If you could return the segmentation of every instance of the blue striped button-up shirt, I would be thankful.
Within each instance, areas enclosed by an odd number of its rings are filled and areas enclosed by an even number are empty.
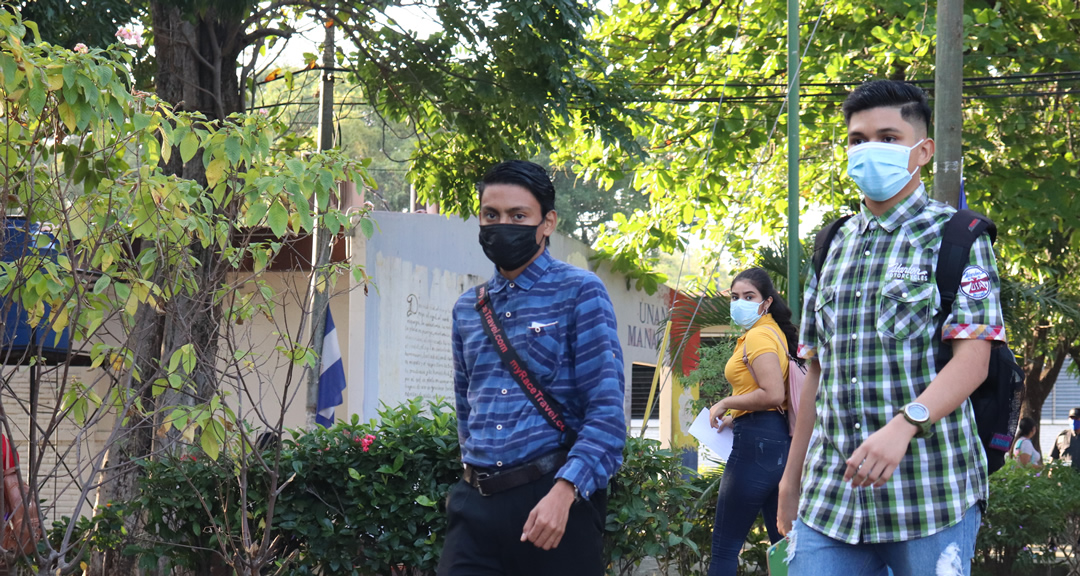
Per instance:
[[[512,282],[497,272],[488,283],[491,304],[509,340],[539,385],[565,407],[564,420],[579,434],[565,465],[555,475],[573,483],[584,498],[605,487],[620,466],[625,438],[623,354],[617,336],[615,314],[605,287],[596,275],[552,258],[547,250]],[[472,288],[459,297],[453,311],[453,347],[458,430],[463,462],[482,468],[507,469],[560,448],[560,433],[546,421],[512,377],[483,329]]]

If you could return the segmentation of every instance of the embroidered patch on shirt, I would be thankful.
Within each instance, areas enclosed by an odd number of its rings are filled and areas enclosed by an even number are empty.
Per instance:
[[[887,277],[897,279],[903,279],[915,282],[928,282],[928,271],[921,269],[916,266],[907,266],[897,263],[889,266],[886,272]]]
[[[963,293],[969,297],[976,300],[981,300],[986,298],[990,295],[991,289],[991,283],[989,274],[983,269],[977,266],[968,266],[962,274],[960,286]]]

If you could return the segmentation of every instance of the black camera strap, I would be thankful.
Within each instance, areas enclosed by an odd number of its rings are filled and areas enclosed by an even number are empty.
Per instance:
[[[560,444],[565,447],[572,446],[578,434],[567,425],[562,415],[566,409],[553,397],[547,395],[530,373],[525,363],[520,357],[503,331],[500,321],[492,308],[485,284],[475,287],[477,301],[475,307],[480,314],[484,330],[503,363],[523,392],[549,424],[562,434]]]

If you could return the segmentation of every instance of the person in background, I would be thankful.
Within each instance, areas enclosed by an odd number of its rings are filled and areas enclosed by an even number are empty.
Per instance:
[[[1080,451],[1080,441],[1077,440],[1077,436],[1080,431],[1080,408],[1072,408],[1069,413],[1069,417],[1072,421],[1072,425],[1071,429],[1064,430],[1056,438],[1054,447],[1050,456],[1051,461],[1057,460],[1061,459],[1064,463],[1069,464],[1076,470],[1080,471],[1080,455],[1076,454]]]
[[[732,325],[747,331],[738,340],[733,354],[725,368],[725,376],[732,385],[732,395],[714,404],[710,410],[711,425],[719,430],[731,426],[734,436],[733,449],[726,463],[718,492],[709,576],[736,576],[739,553],[756,518],[761,512],[771,543],[780,540],[782,536],[777,528],[777,503],[779,482],[783,474],[790,445],[788,422],[784,412],[789,364],[787,351],[797,347],[798,330],[792,321],[792,312],[777,292],[767,273],[762,268],[750,268],[737,275],[730,287]]]
[[[1035,447],[1031,439],[1036,433],[1038,428],[1033,418],[1025,417],[1019,423],[1017,434],[1017,439],[1013,448],[1012,453],[1017,462],[1022,466],[1041,467],[1042,463],[1042,456]]]

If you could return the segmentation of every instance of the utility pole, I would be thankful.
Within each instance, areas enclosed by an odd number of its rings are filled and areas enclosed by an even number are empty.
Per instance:
[[[788,289],[788,303],[793,314],[793,318],[797,323],[801,313],[799,276],[799,272],[802,250],[799,235],[800,198],[799,193],[800,126],[799,81],[800,62],[799,45],[799,0],[788,0],[788,55],[787,60],[789,86],[787,98],[788,114]]]
[[[312,259],[313,266],[309,291],[312,295],[310,313],[311,323],[312,349],[317,360],[315,367],[308,370],[308,384],[306,408],[308,426],[314,426],[318,400],[324,336],[329,297],[328,267],[333,239],[325,227],[318,223],[313,233],[312,243],[313,249]],[[320,95],[319,140],[318,150],[322,152],[334,148],[334,127],[333,116],[334,94],[334,79],[333,75],[335,48],[335,30],[330,16],[336,8],[334,2],[329,2],[326,7],[325,26],[325,37],[322,62],[323,66]]]
[[[962,132],[963,26],[963,0],[938,0],[937,11],[937,39],[935,59],[934,112],[934,138],[936,146],[934,168],[934,198],[955,207],[959,205],[962,171]]]

